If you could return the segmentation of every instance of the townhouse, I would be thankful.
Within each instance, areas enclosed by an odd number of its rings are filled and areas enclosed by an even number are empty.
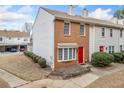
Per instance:
[[[113,22],[102,20],[97,19],[89,17],[88,16],[88,10],[84,9],[82,12],[82,16],[78,16],[74,14],[74,7],[70,6],[67,13],[62,12],[54,10],[52,10],[44,8],[40,8],[35,21],[32,32],[33,32],[33,52],[43,57],[47,60],[48,64],[53,68],[53,70],[61,68],[64,68],[78,64],[84,64],[91,61],[91,55],[95,52],[99,52],[97,51],[104,52],[110,52],[108,53],[114,52],[118,52],[124,50],[124,30],[123,32],[124,27],[123,25],[117,24]]]
[[[30,46],[28,46],[30,43],[30,36],[29,38],[30,35],[26,32],[14,31],[0,30],[0,52],[6,52],[15,51],[19,52],[21,49],[26,51],[27,50],[31,49],[30,48]]]

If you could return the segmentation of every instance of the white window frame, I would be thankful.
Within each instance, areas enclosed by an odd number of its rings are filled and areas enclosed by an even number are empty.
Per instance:
[[[71,34],[71,22],[69,21],[64,21],[64,26],[65,28],[65,23],[68,23],[69,25],[69,34],[65,34],[64,32],[64,36],[70,36]],[[64,27],[63,31],[65,29]]]
[[[58,62],[62,62],[75,61],[77,57],[76,54],[77,53],[76,48],[70,47],[62,47],[62,54],[63,52],[62,56],[62,60],[59,60],[59,47],[58,50],[57,56]],[[64,60],[64,48],[67,48],[68,50],[68,56],[67,60]],[[69,59],[69,48],[72,48],[72,59]],[[73,58],[73,49],[75,49],[75,58]]]
[[[84,27],[84,34],[82,35],[81,34],[80,32],[80,36],[85,36],[86,36],[86,30],[85,32],[86,28],[85,30],[85,24],[81,23],[80,25],[80,29],[82,24]],[[81,32],[81,29],[80,30]]]

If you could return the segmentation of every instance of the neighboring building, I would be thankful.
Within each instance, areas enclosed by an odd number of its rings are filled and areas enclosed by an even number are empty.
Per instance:
[[[0,33],[0,52],[7,52],[8,50],[8,52],[12,50],[13,49],[17,49],[15,50],[20,51],[20,49],[24,48],[22,49],[26,50],[31,50],[29,48],[31,47],[27,46],[30,44],[30,38],[28,33],[27,32],[13,31],[1,30]]]
[[[32,28],[33,24],[28,22],[25,22],[23,28],[22,26],[22,31],[26,32],[30,34],[30,49],[32,52],[32,42],[33,44],[32,39]]]
[[[91,55],[95,52],[99,51],[103,52],[103,51],[111,53],[112,52],[119,52],[122,44],[122,50],[124,50],[124,32],[123,30],[124,26],[122,25],[113,23],[108,21],[96,19],[94,18],[88,17],[88,10],[85,9],[82,11],[83,15],[81,16],[76,16],[73,11],[73,7],[70,7],[68,13],[52,10],[44,8],[40,8],[33,27],[33,52],[45,58],[46,58],[47,62],[51,65],[53,69],[58,69],[64,67],[66,67],[78,64],[83,64],[90,61],[91,59]],[[123,35],[122,36],[122,37],[119,36]]]
[[[31,33],[32,31],[32,23],[25,22],[23,27],[22,28],[23,31],[26,32]]]

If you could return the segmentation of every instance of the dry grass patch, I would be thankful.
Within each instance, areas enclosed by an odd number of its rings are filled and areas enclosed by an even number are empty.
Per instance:
[[[106,75],[98,79],[86,87],[89,88],[124,88],[124,70],[121,70],[121,71],[113,73],[109,75]]]
[[[32,62],[32,60],[24,55],[15,55],[13,56],[8,56],[0,57],[0,68],[9,72],[19,77],[20,78],[24,79],[25,80],[31,81],[40,79],[42,78],[42,74],[44,73],[40,67],[36,64]]]

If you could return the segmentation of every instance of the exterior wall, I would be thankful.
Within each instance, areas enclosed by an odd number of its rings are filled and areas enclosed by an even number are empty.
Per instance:
[[[0,41],[0,45],[26,45],[24,44],[28,45],[26,44],[30,43],[30,38],[26,37],[19,37],[21,38],[17,37],[11,37],[11,39],[8,38],[10,37],[2,37],[2,39],[4,40]],[[25,42],[24,39],[27,39]],[[19,40],[18,41],[18,39],[19,39]]]
[[[54,64],[54,16],[45,11],[46,10],[40,9],[35,22],[33,28],[32,33],[33,31],[33,52],[37,54],[38,55],[39,55],[43,57],[47,60],[48,64],[51,64],[49,65],[54,66],[53,62]]]
[[[92,55],[95,51],[95,26],[94,25],[90,25],[90,29],[89,34],[90,32],[89,39],[89,61],[91,61],[91,57]]]
[[[58,51],[58,43],[77,43],[79,47],[83,47],[84,49],[84,60],[89,60],[89,25],[85,25],[86,35],[87,36],[80,36],[80,23],[77,23],[71,22],[71,36],[64,36],[64,21],[58,20],[56,20],[55,23],[55,41],[54,45],[55,43],[54,47],[55,45],[54,49],[55,47],[54,54],[54,58],[55,56],[54,60],[55,64],[54,63],[55,69],[57,69],[62,67],[66,67],[77,64],[78,60],[74,61],[71,61],[65,62],[66,61],[62,62],[58,62],[58,53],[57,55]]]
[[[112,28],[113,30],[113,37],[110,37],[110,28],[105,28],[105,37],[102,37],[101,34],[101,30],[102,32],[101,28],[103,27],[100,27],[96,26],[95,29],[95,52],[98,52],[99,50],[99,46],[105,46],[105,50],[104,48],[105,52],[108,52],[108,47],[111,46],[115,46],[115,52],[118,52],[119,50],[119,46],[118,48],[119,42],[119,31],[120,33],[119,29]],[[107,47],[107,51],[106,49]]]
[[[90,32],[90,61],[91,59],[91,55],[95,52],[99,52],[99,46],[105,46],[104,51],[105,52],[109,52],[109,46],[114,46],[115,48],[115,52],[120,52],[120,45],[123,45],[123,49],[124,49],[124,30],[123,32],[123,36],[121,39],[120,36],[120,29],[115,28],[111,28],[107,27],[105,29],[105,37],[102,37],[101,35],[102,29],[101,31],[102,26],[91,26],[90,29],[91,27]],[[113,35],[111,38],[110,35],[110,29],[113,29]]]

